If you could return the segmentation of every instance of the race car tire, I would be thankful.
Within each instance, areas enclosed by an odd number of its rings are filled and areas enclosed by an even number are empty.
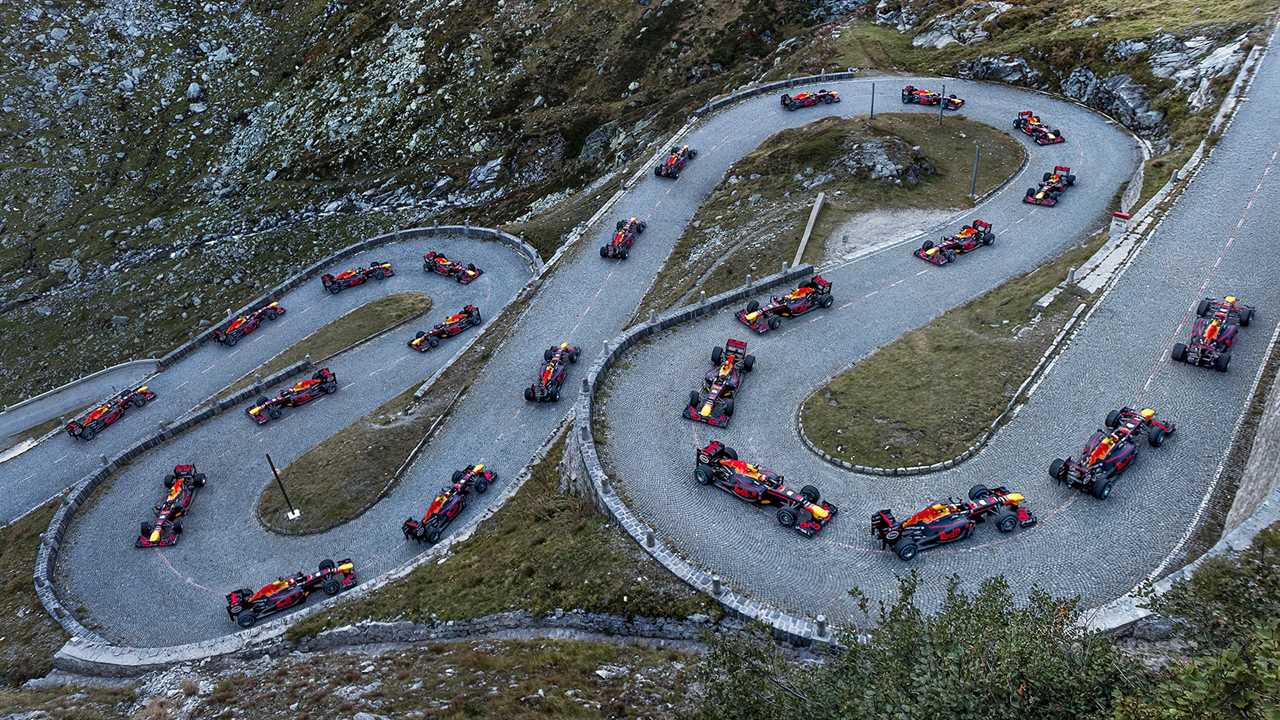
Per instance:
[[[733,416],[734,410],[734,399],[726,399],[724,403],[722,410],[723,414],[729,417]]]
[[[829,94],[823,97],[823,102],[826,104],[831,104],[839,101],[838,97]]]
[[[426,336],[426,332],[424,331],[419,331],[415,333],[414,339],[418,339],[422,338]]]
[[[1059,458],[1053,460],[1049,468],[1049,474],[1051,478],[1061,481],[1066,478],[1067,464],[1064,459]]]
[[[1155,427],[1148,434],[1148,444],[1152,447],[1160,447],[1167,437],[1167,434],[1163,428]]]
[[[956,259],[956,255],[954,251],[949,250],[945,250],[943,253],[944,257],[948,263],[954,262]]]
[[[817,504],[820,499],[820,491],[815,487],[811,485],[806,485],[801,488],[800,493],[806,500],[812,504]]]
[[[637,227],[637,233],[643,233],[647,228],[647,223],[644,221],[640,221]]]
[[[134,407],[139,408],[145,405],[147,401],[145,397],[139,394],[134,394],[130,400],[130,404]]]
[[[781,325],[781,318],[774,316],[776,317],[770,317],[767,322],[767,327],[771,330],[777,330]]]
[[[478,494],[482,494],[486,493],[489,487],[488,483],[485,479],[481,477],[476,479],[474,486],[475,489]]]
[[[661,169],[660,167],[656,167],[655,166],[654,171],[655,176],[661,177]]]
[[[608,257],[608,246],[600,246],[600,255],[603,259]]]
[[[1187,358],[1187,346],[1183,343],[1175,343],[1171,351],[1171,356],[1173,360],[1180,362],[1185,362]]]
[[[334,282],[329,285],[327,289],[332,294],[337,294],[342,291],[343,287],[340,283]]]
[[[713,349],[711,353],[711,361],[713,365],[720,365],[723,360],[723,351],[722,347],[717,345]]]
[[[618,231],[622,230],[626,222],[622,220],[618,220],[616,224],[616,230]]]
[[[968,492],[968,498],[972,501],[979,501],[991,495],[991,491],[985,484],[978,484],[973,486],[972,486]]]
[[[820,298],[818,302],[819,306],[825,309],[830,308],[834,302],[834,298],[830,295],[825,295]]]
[[[933,248],[936,244],[931,240],[927,240],[922,243],[921,248],[922,250],[927,251]]]
[[[1253,313],[1253,308],[1244,308],[1239,314],[1239,324],[1243,327],[1248,327],[1251,321]]]
[[[755,361],[755,356],[750,354],[745,356],[743,363],[743,368],[744,372],[751,372],[753,369]]]
[[[1106,427],[1114,429],[1114,428],[1118,427],[1120,421],[1121,411],[1119,410],[1112,410],[1107,415],[1104,422],[1105,422]]]
[[[703,468],[700,467],[694,470],[694,478],[700,485],[710,485],[713,479],[710,472],[707,471]]]
[[[472,326],[477,326],[483,323],[481,314],[479,310],[472,311],[471,320]]]
[[[527,401],[534,401],[534,392],[532,386],[525,388],[524,392],[524,396]]]
[[[328,570],[332,570],[336,569],[336,563],[331,559],[327,558],[321,561],[318,566],[320,572],[324,572]]]
[[[223,340],[224,344],[231,347],[237,344],[239,339],[240,339],[238,334],[231,334],[223,336]]]
[[[180,522],[176,522],[173,526],[173,530],[174,534],[178,535],[182,534],[183,530],[182,524]]]
[[[725,446],[722,451],[726,457],[732,460],[738,460],[739,457],[735,449],[731,447]]]
[[[543,356],[544,362],[549,362],[552,358],[554,354],[554,348],[549,348],[545,350]]]
[[[142,522],[140,525],[140,533],[142,536],[146,536],[150,535],[153,531],[154,527],[151,523],[147,522]]]
[[[437,347],[439,344],[439,339],[434,336],[428,336],[427,339],[428,345],[433,348]]]
[[[1200,317],[1205,317],[1208,313],[1212,303],[1207,299],[1202,299],[1199,303],[1196,310],[1196,315]]]
[[[373,278],[377,280],[382,280],[386,278],[385,271],[381,268],[377,268],[379,269],[374,270],[372,274]]]
[[[268,320],[273,320],[277,319],[278,315],[278,311],[273,308],[269,308],[265,314]]]
[[[918,546],[914,543],[908,542],[899,545],[895,548],[895,552],[901,561],[911,561],[918,553]]]
[[[1028,187],[1025,194],[1028,197],[1034,197],[1035,193],[1035,188],[1032,188]]]
[[[1007,508],[1001,510],[997,515],[995,524],[998,531],[1005,534],[1012,532],[1017,527],[1018,521],[1017,514]]]
[[[629,251],[625,249],[620,251],[618,256],[620,260],[625,261],[628,257]]]
[[[575,364],[578,362],[580,351],[575,349],[569,353],[569,361],[571,364]]]
[[[995,238],[994,234],[990,231],[986,231],[982,236],[982,243],[987,246],[991,245],[995,242]]]
[[[277,419],[282,416],[282,412],[277,406],[273,405],[268,408],[268,413],[271,419]]]
[[[434,545],[439,541],[443,531],[443,527],[433,521],[426,526],[423,533],[423,540],[430,545]]]
[[[690,391],[689,400],[689,406],[693,407],[697,405],[700,400],[699,394],[695,391]]]
[[[696,149],[690,148],[688,154],[689,159],[693,159],[697,157],[698,152]]]
[[[1074,175],[1070,174],[1066,176],[1066,184],[1069,186],[1073,186],[1076,179]]]
[[[239,627],[246,629],[253,627],[256,622],[257,618],[252,612],[243,611],[236,615],[236,622]]]
[[[92,440],[96,436],[96,431],[91,427],[85,427],[80,431],[79,438],[86,441]]]
[[[462,470],[455,470],[452,475],[452,482],[456,483],[460,482],[463,478],[465,474]]]
[[[341,585],[338,580],[331,578],[322,585],[322,589],[329,597],[336,596],[341,590]]]
[[[197,473],[193,478],[196,484],[196,486],[201,488],[205,487],[207,480],[207,476],[203,473]]]
[[[1048,183],[1052,174],[1052,173],[1048,172],[1044,172],[1042,177],[1042,181]]]
[[[791,508],[783,507],[778,509],[776,516],[778,523],[785,527],[794,527],[797,522],[797,515]]]
[[[1107,479],[1102,481],[1095,482],[1091,489],[1092,496],[1099,500],[1106,500],[1111,493],[1114,484],[1114,480]]]

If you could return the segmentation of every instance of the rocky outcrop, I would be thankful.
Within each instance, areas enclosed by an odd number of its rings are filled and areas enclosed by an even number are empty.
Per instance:
[[[816,0],[810,13],[812,18],[820,22],[828,22],[839,19],[856,11],[869,4],[870,0]]]
[[[916,185],[927,176],[936,173],[935,168],[918,146],[914,146],[895,136],[866,139],[859,141],[846,141],[845,152],[837,159],[832,168],[833,175],[844,175],[857,178],[890,182],[899,185]]]
[[[875,8],[875,20],[877,24],[890,26],[902,33],[913,28],[921,20],[921,10],[913,5],[909,0],[879,0]]]
[[[1076,67],[1061,84],[1061,93],[1113,116],[1123,124],[1144,137],[1160,137],[1166,130],[1163,113],[1153,108],[1148,97],[1148,89],[1126,74],[1116,74],[1100,79],[1090,68]]]
[[[961,78],[981,80],[992,80],[1021,85],[1036,86],[1040,83],[1042,76],[1024,58],[1005,55],[998,56],[984,56],[958,64],[958,73]]]
[[[974,44],[990,39],[989,29],[994,21],[1014,6],[1009,3],[994,0],[967,6],[953,14],[939,15],[922,31],[913,38],[912,43],[913,47],[924,47],[941,48],[954,44]]]
[[[1215,103],[1211,87],[1213,80],[1235,73],[1247,54],[1244,44],[1247,37],[1243,34],[1230,40],[1199,35],[1183,40],[1164,33],[1152,40],[1149,62],[1154,76],[1173,81],[1178,90],[1187,93],[1189,106],[1195,113]]]

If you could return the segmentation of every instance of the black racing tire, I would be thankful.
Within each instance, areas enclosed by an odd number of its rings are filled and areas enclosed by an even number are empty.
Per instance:
[[[1066,479],[1067,468],[1067,464],[1066,460],[1059,458],[1052,460],[1049,470],[1050,477],[1060,481]]]
[[[1253,308],[1244,308],[1239,314],[1239,324],[1243,327],[1249,327],[1253,314]]]
[[[229,334],[224,336],[223,341],[226,346],[231,347],[235,346],[238,342],[240,338],[238,334]]]
[[[1106,500],[1110,495],[1114,485],[1114,480],[1108,479],[1101,479],[1094,483],[1090,491],[1092,496],[1099,500]]]
[[[193,478],[197,487],[204,488],[207,482],[207,476],[203,473],[196,473]]]
[[[754,355],[749,354],[744,357],[743,364],[743,368],[744,372],[750,372],[754,369],[755,359],[756,359]]]
[[[1112,410],[1107,415],[1104,422],[1105,422],[1106,427],[1114,429],[1119,426],[1121,411],[1119,410]]]
[[[1049,181],[1052,174],[1052,173],[1048,172],[1044,172],[1042,177],[1042,181],[1044,182],[1048,182]]]
[[[79,436],[81,440],[89,441],[93,439],[96,435],[96,430],[90,426],[85,426],[81,431]]]
[[[725,446],[723,450],[724,455],[731,460],[738,460],[739,457],[735,449],[731,447]]]
[[[377,280],[382,280],[386,278],[385,271],[381,268],[377,268],[372,272],[372,277]]]
[[[781,318],[775,316],[769,318],[767,322],[767,327],[771,330],[776,330],[782,325]]]
[[[278,316],[278,312],[273,308],[271,308],[266,311],[265,315],[268,320],[275,320]]]
[[[1076,178],[1073,174],[1068,174],[1066,177],[1066,182],[1067,186],[1073,186],[1075,182]]]
[[[572,364],[576,364],[579,359],[579,351],[575,350],[569,353],[568,356],[569,362]]]
[[[434,348],[438,346],[440,341],[437,337],[433,336],[427,336],[427,342],[430,347]]]
[[[727,416],[731,417],[734,413],[734,400],[731,398],[724,401],[723,409],[723,413]]]
[[[181,522],[175,522],[173,526],[173,532],[179,535],[183,533],[183,528]]]
[[[1185,362],[1187,358],[1187,346],[1183,343],[1179,342],[1174,344],[1171,353],[1172,359],[1179,362]]]
[[[801,488],[800,493],[809,503],[816,504],[819,502],[821,497],[820,492],[815,486],[810,485],[806,485]]]
[[[1017,514],[1011,510],[1006,508],[998,512],[996,517],[995,524],[997,530],[1001,533],[1009,533],[1016,529],[1018,522]]]
[[[147,401],[145,397],[140,394],[135,394],[130,398],[130,403],[133,407],[138,408],[143,407]]]
[[[552,358],[554,354],[555,350],[553,348],[549,348],[545,350],[543,356],[544,362],[549,362]]]
[[[746,307],[746,312],[750,313],[758,311],[760,306],[758,300],[750,300]]]
[[[954,251],[950,250],[944,250],[943,253],[944,257],[948,263],[954,262],[956,259],[956,255]]]
[[[976,484],[969,489],[968,494],[968,498],[972,501],[979,501],[991,495],[991,491],[985,484]]]
[[[618,231],[622,230],[626,222],[622,220],[618,220],[616,224],[616,231]]]
[[[332,570],[336,569],[336,564],[331,558],[326,558],[319,563],[318,567],[320,572],[323,572],[327,570]]]
[[[279,407],[275,405],[268,406],[268,414],[271,419],[279,419],[282,415],[282,411]]]
[[[151,523],[143,521],[145,522],[140,523],[140,534],[143,536],[149,536],[154,529],[154,527]]]
[[[336,282],[332,282],[327,288],[330,293],[336,295],[342,291],[343,287],[340,283]]]
[[[423,535],[423,540],[430,545],[434,545],[439,541],[443,531],[443,528],[434,522],[428,524],[424,530]]]
[[[524,389],[524,396],[527,401],[534,401],[534,394],[533,387],[529,386]]]
[[[473,485],[478,494],[485,494],[489,488],[489,482],[482,477],[478,477]]]
[[[699,403],[700,399],[698,392],[694,391],[690,391],[689,398],[689,406],[695,406]]]
[[[933,248],[936,244],[931,240],[927,240],[922,243],[921,248],[922,250],[927,251]]]
[[[608,257],[608,246],[600,246],[600,255],[603,259]]]
[[[1196,310],[1196,315],[1200,317],[1205,317],[1208,313],[1212,303],[1207,299],[1202,299],[1199,303]]]
[[[1155,427],[1148,433],[1148,445],[1154,448],[1160,447],[1167,438],[1167,433],[1163,428]]]
[[[337,579],[331,578],[323,583],[322,588],[323,592],[330,597],[335,596],[341,591],[341,584]]]
[[[905,562],[911,561],[919,552],[918,546],[913,542],[907,542],[896,545],[895,552],[899,559]]]
[[[995,241],[995,237],[993,232],[989,231],[985,231],[982,237],[982,243],[987,246],[992,245]]]
[[[1229,352],[1224,352],[1215,357],[1213,363],[1214,369],[1220,372],[1226,372],[1231,358],[1231,353]]]
[[[1032,188],[1028,187],[1025,194],[1028,197],[1034,197],[1036,191],[1035,188]]]
[[[688,153],[689,159],[693,159],[697,157],[698,151],[692,148],[689,148]]]
[[[717,345],[713,347],[711,354],[711,361],[713,365],[720,365],[723,360],[723,351],[722,347]]]
[[[821,297],[818,302],[819,306],[825,309],[830,308],[833,304],[834,300],[833,296],[828,294]]]
[[[257,617],[252,612],[242,611],[236,615],[236,622],[239,627],[246,629],[253,627],[257,621]]]
[[[704,468],[699,467],[694,470],[694,478],[700,485],[708,485],[712,484],[713,480],[711,473]]]
[[[326,394],[331,394],[335,392],[338,388],[336,381],[330,383],[326,383],[321,386],[321,390]]]
[[[792,509],[787,507],[780,507],[776,513],[776,517],[780,525],[787,527],[794,527],[798,520],[796,512]]]
[[[462,470],[455,470],[452,475],[452,482],[457,483],[462,480],[465,474]]]
[[[481,313],[478,309],[471,312],[471,322],[473,326],[479,326],[483,322]]]

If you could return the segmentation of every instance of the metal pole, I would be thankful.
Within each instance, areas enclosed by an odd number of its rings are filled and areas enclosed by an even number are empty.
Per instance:
[[[272,471],[279,488],[290,510],[287,514],[288,520],[296,520],[301,516],[301,512],[294,507],[287,493],[276,468],[269,454],[266,454],[266,458]]]
[[[942,89],[941,98],[939,104],[939,124],[941,125],[943,119],[943,115],[946,105],[946,88],[945,83],[942,85]]]
[[[980,158],[980,145],[975,142],[975,152],[971,177],[971,200],[976,200],[976,186],[978,174]]]
[[[870,119],[873,120],[874,118],[874,110],[875,88],[875,82],[871,82],[871,91],[870,114]]]

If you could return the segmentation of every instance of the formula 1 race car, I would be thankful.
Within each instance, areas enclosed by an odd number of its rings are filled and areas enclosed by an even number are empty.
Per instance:
[[[441,340],[459,334],[467,328],[480,325],[482,321],[479,309],[473,305],[466,305],[459,313],[451,315],[428,331],[420,331],[407,343],[409,347],[420,352],[425,352],[436,347]]]
[[[1176,430],[1173,424],[1157,420],[1155,410],[1149,408],[1137,410],[1126,406],[1110,412],[1105,419],[1106,430],[1098,429],[1076,457],[1054,459],[1050,466],[1048,475],[1059,482],[1088,493],[1100,500],[1108,499],[1116,477],[1125,471],[1136,456],[1138,447],[1136,441],[1138,437],[1145,434],[1150,447],[1158,447]]]
[[[424,254],[423,267],[424,272],[433,272],[440,275],[453,278],[460,284],[468,284],[483,274],[482,270],[469,263],[465,265],[447,258],[444,254],[434,251],[429,251]]]
[[[777,507],[775,514],[778,523],[811,538],[820,532],[838,512],[837,506],[820,499],[820,493],[816,487],[807,484],[797,491],[786,486],[782,475],[739,460],[735,450],[714,440],[697,452],[694,479],[702,485],[713,485],[748,503],[761,506]]]
[[[1239,328],[1248,326],[1254,313],[1254,307],[1240,304],[1234,295],[1220,299],[1206,298],[1200,301],[1196,310],[1197,318],[1193,323],[1191,336],[1187,343],[1174,343],[1171,354],[1174,360],[1204,367],[1211,366],[1221,372],[1225,372],[1230,362],[1234,340]]]
[[[915,256],[932,264],[941,266],[955,261],[957,256],[968,253],[980,247],[992,244],[995,240],[990,223],[976,218],[973,223],[966,225],[957,233],[949,237],[943,237],[937,242],[926,240],[919,249],[914,252]]]
[[[632,216],[627,220],[617,222],[615,233],[608,244],[601,246],[600,251],[601,257],[606,258],[626,259],[636,239],[647,227],[646,223]]]
[[[91,440],[106,427],[120,419],[130,407],[140,408],[158,396],[145,385],[122,391],[78,418],[72,420],[64,428],[70,436],[86,441]]]
[[[241,588],[226,595],[228,616],[242,628],[250,628],[261,618],[283,611],[301,604],[315,591],[320,590],[331,597],[354,586],[357,580],[352,559],[346,559],[336,562],[327,558],[319,564],[318,572],[311,574],[299,572],[290,577],[281,577],[265,585],[255,592],[249,588]]]
[[[677,179],[689,160],[696,158],[698,152],[687,145],[673,147],[665,161],[654,168],[655,176],[672,179]]]
[[[544,350],[544,365],[537,381],[524,390],[524,396],[527,401],[553,402],[558,400],[567,377],[568,364],[577,362],[581,349],[570,345],[567,342]]]
[[[737,312],[736,316],[738,320],[756,332],[761,333],[777,329],[781,324],[781,318],[796,317],[816,308],[830,308],[834,301],[831,291],[831,284],[820,275],[815,276],[784,296],[773,296],[767,305],[761,306],[758,301],[751,300],[745,309]]]
[[[780,99],[783,108],[792,111],[813,106],[820,103],[825,104],[839,103],[841,99],[837,91],[822,89],[816,92],[804,91],[794,95],[783,94]]]
[[[462,511],[466,504],[466,500],[472,491],[482,495],[497,479],[497,474],[485,468],[484,464],[478,464],[453,472],[452,483],[443,487],[426,510],[421,520],[410,518],[403,523],[402,530],[405,538],[433,544],[437,542],[446,526]]]
[[[954,498],[932,504],[899,523],[890,509],[883,509],[871,516],[872,533],[880,539],[882,548],[891,548],[902,561],[910,561],[922,550],[971,537],[977,524],[993,516],[998,532],[1009,533],[1019,527],[1028,528],[1035,526],[1037,521],[1031,510],[1024,505],[1024,495],[1001,487],[990,488],[980,484],[969,489],[969,501],[958,501]]]
[[[284,407],[297,407],[317,398],[335,392],[338,388],[336,375],[326,367],[315,372],[311,378],[298,382],[282,391],[273,398],[260,397],[246,412],[256,423],[261,424],[280,417]]]
[[[322,283],[325,289],[331,293],[336,294],[347,288],[358,286],[370,279],[382,280],[395,274],[391,262],[374,262],[368,267],[359,267],[346,270],[336,275],[327,273],[322,276]]]
[[[746,353],[747,343],[730,337],[722,348],[717,346],[712,349],[711,360],[715,368],[708,372],[704,379],[702,391],[691,391],[688,404],[682,413],[685,418],[706,423],[715,427],[728,427],[734,411],[734,397],[746,373],[751,372],[754,366],[755,357]]]
[[[263,318],[274,320],[279,316],[285,314],[285,309],[277,302],[273,302],[268,305],[236,318],[224,328],[215,329],[213,335],[214,340],[230,347],[238,343],[240,339],[256,330],[261,325]]]
[[[908,84],[902,88],[901,99],[903,104],[918,104],[926,106],[942,105],[945,110],[958,110],[963,106],[965,101],[953,94],[945,97],[938,93]]]
[[[1023,199],[1024,203],[1051,207],[1056,205],[1060,196],[1068,188],[1073,186],[1076,178],[1070,172],[1070,168],[1065,166],[1055,166],[1053,171],[1044,173],[1042,181],[1037,188],[1028,188]]]
[[[206,485],[206,475],[197,471],[193,465],[176,465],[171,476],[164,479],[167,492],[165,498],[154,506],[155,519],[150,522],[142,522],[139,535],[135,542],[135,547],[142,548],[171,546],[176,544],[182,531],[181,517],[185,516],[198,490]]]
[[[1013,127],[1028,135],[1037,144],[1042,146],[1063,143],[1065,139],[1058,128],[1050,128],[1042,123],[1039,117],[1031,111],[1021,111],[1013,122]]]

